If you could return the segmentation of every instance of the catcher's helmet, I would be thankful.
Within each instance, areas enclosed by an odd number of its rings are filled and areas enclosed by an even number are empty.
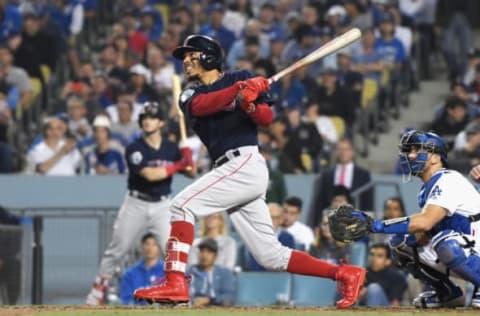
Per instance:
[[[142,109],[138,117],[138,123],[141,129],[142,125],[142,120],[146,117],[157,118],[161,120],[165,120],[165,115],[163,111],[157,102],[146,101],[143,105]]]
[[[191,51],[200,51],[201,53],[199,60],[201,65],[205,70],[209,70],[216,69],[221,70],[222,68],[223,51],[220,45],[217,41],[210,37],[202,35],[189,35],[185,40],[182,46],[177,47],[173,52],[173,55],[176,59],[183,60],[185,53]]]
[[[447,167],[447,162],[448,144],[441,137],[434,133],[430,132],[423,132],[415,130],[411,130],[402,135],[399,146],[400,152],[400,165],[403,173],[408,175],[412,174],[417,176],[422,174],[425,163],[428,159],[428,153],[434,153],[439,154],[444,167]],[[413,146],[417,146],[419,151],[415,160],[411,161],[407,158]]]

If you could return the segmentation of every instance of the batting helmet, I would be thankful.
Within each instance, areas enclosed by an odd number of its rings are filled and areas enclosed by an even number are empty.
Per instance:
[[[210,37],[202,35],[189,35],[185,40],[182,46],[177,47],[173,52],[173,55],[176,59],[183,60],[185,52],[196,51],[201,52],[199,59],[201,65],[205,70],[209,70],[216,69],[221,70],[222,68],[223,51],[220,45],[217,41]]]
[[[142,120],[146,117],[157,118],[161,120],[165,120],[165,115],[162,109],[157,102],[152,102],[148,101],[143,104],[143,105],[142,109],[138,117],[138,123],[141,129],[142,125]]]
[[[443,165],[447,167],[447,162],[448,144],[441,137],[434,133],[430,132],[423,132],[415,130],[410,130],[404,134],[401,138],[399,146],[400,152],[400,164],[403,174],[412,174],[417,176],[422,174],[425,164],[428,159],[428,153],[434,153],[439,154]],[[408,158],[408,155],[413,147],[417,147],[419,151],[415,160],[411,162]]]

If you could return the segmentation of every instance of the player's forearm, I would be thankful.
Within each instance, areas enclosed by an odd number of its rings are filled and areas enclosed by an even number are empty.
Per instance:
[[[39,173],[44,174],[47,172],[57,164],[59,160],[63,157],[63,153],[61,152],[57,152],[55,155],[46,161],[42,163],[37,164],[36,167],[36,171]]]
[[[190,111],[193,116],[200,116],[198,117],[207,116],[219,112],[227,108],[234,106],[235,102],[235,98],[239,90],[239,85],[235,84],[231,86],[220,90],[207,93],[199,94],[192,99],[190,105]]]
[[[411,216],[391,219],[391,220],[374,220],[372,231],[376,233],[401,234],[427,232],[431,230],[433,226],[432,222],[422,214],[416,214]]]

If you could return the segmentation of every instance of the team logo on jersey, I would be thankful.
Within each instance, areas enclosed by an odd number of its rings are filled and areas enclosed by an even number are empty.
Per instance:
[[[180,102],[183,103],[187,102],[193,95],[195,91],[192,89],[187,89],[183,91],[180,96]]]
[[[136,151],[130,155],[130,160],[132,164],[137,165],[142,161],[143,157],[142,153],[138,151]]]
[[[431,193],[431,197],[432,199],[436,199],[438,197],[442,194],[442,191],[438,185],[436,186],[435,186]]]

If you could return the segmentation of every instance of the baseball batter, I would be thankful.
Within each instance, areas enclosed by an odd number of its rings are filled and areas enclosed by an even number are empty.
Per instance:
[[[197,84],[183,91],[180,97],[181,107],[198,135],[207,148],[214,165],[212,170],[187,187],[174,198],[171,205],[172,219],[172,229],[167,245],[167,255],[165,264],[166,276],[164,283],[150,288],[136,290],[134,294],[135,298],[155,302],[189,302],[189,288],[184,275],[189,251],[194,237],[194,227],[195,217],[208,215],[220,211],[227,211],[236,230],[240,235],[257,262],[268,269],[321,277],[337,280],[342,298],[336,303],[339,308],[349,307],[355,303],[366,274],[363,268],[347,265],[338,266],[312,257],[303,252],[293,250],[281,245],[274,231],[265,198],[268,181],[268,171],[264,158],[259,154],[257,140],[257,126],[266,126],[271,123],[273,115],[266,92],[269,87],[267,79],[260,77],[254,77],[247,71],[222,72],[222,49],[216,41],[206,36],[191,35],[173,53],[174,57],[183,61],[185,75],[191,80],[196,80]]]
[[[165,249],[170,230],[170,220],[171,214],[169,210],[172,176],[176,172],[185,171],[190,166],[188,174],[193,175],[195,171],[193,166],[190,148],[184,146],[180,149],[173,143],[161,136],[161,130],[164,125],[165,115],[156,102],[147,102],[143,107],[139,117],[139,124],[143,132],[143,136],[128,146],[125,154],[129,171],[128,182],[128,190],[113,227],[113,234],[112,239],[102,258],[94,285],[85,302],[90,305],[102,304],[108,282],[116,268],[121,262],[124,257],[145,230],[149,229],[158,236],[162,249]]]

